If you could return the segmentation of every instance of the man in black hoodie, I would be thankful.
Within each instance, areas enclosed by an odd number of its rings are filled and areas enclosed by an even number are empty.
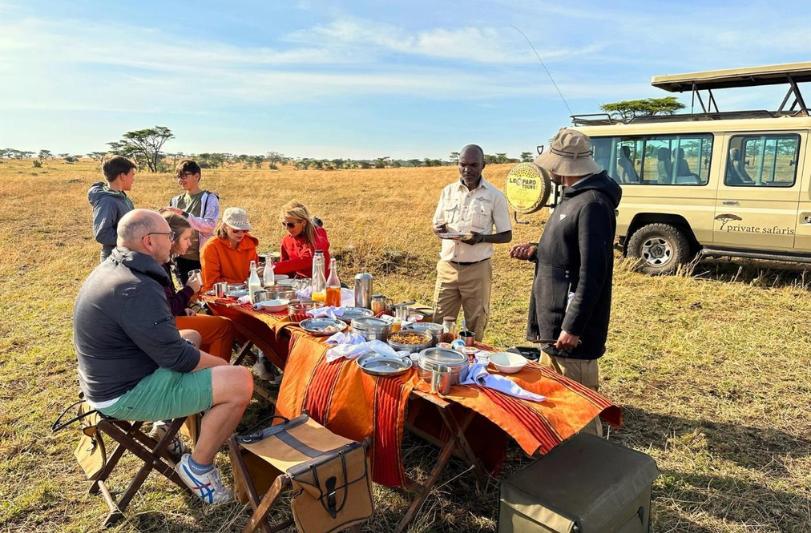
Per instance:
[[[563,127],[552,141],[550,149],[536,158],[535,164],[547,171],[553,181],[565,186],[561,202],[550,215],[538,245],[528,243],[515,246],[511,251],[511,257],[537,262],[529,311],[527,337],[531,341],[556,340],[545,349],[544,359],[560,373],[597,391],[599,384],[598,358],[604,354],[610,314],[613,265],[613,247],[616,229],[616,212],[621,196],[621,189],[593,159],[590,139],[578,131]]]
[[[134,208],[132,201],[127,196],[126,191],[131,190],[136,170],[136,166],[134,162],[124,156],[114,156],[104,162],[102,169],[107,181],[94,183],[88,191],[88,199],[93,209],[93,231],[95,239],[102,245],[100,260],[104,261],[116,246],[117,236],[116,232],[117,226],[122,217]]]

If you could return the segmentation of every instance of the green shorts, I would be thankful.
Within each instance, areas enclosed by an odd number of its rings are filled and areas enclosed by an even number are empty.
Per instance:
[[[154,421],[174,419],[198,413],[211,407],[213,400],[211,368],[187,373],[182,373],[160,367],[155,372],[141,380],[135,387],[124,394],[111,406],[99,409],[103,414],[117,419],[131,421]]]

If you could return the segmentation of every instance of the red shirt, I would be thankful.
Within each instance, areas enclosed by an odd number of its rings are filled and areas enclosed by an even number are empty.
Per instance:
[[[274,273],[300,277],[310,278],[312,274],[312,263],[315,250],[320,250],[324,253],[325,265],[325,277],[329,277],[329,267],[330,261],[329,248],[330,244],[325,229],[315,226],[315,246],[311,245],[302,234],[296,237],[287,234],[281,241],[281,260],[274,264]]]

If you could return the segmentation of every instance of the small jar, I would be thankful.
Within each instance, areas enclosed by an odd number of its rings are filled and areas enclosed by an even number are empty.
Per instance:
[[[444,317],[442,325],[442,333],[440,339],[441,342],[449,343],[453,342],[456,338],[456,317]]]

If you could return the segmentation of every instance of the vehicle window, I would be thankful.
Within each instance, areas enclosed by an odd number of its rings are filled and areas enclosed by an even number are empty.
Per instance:
[[[764,134],[760,135],[736,135],[730,139],[724,183],[729,186],[754,187],[790,187],[794,185],[796,177],[796,167],[799,151],[800,137],[796,134]]]
[[[628,137],[608,137],[592,138],[595,160],[603,167],[614,180],[621,184],[664,185],[704,185],[708,183],[713,138],[712,134],[691,134],[687,135],[672,135]]]

